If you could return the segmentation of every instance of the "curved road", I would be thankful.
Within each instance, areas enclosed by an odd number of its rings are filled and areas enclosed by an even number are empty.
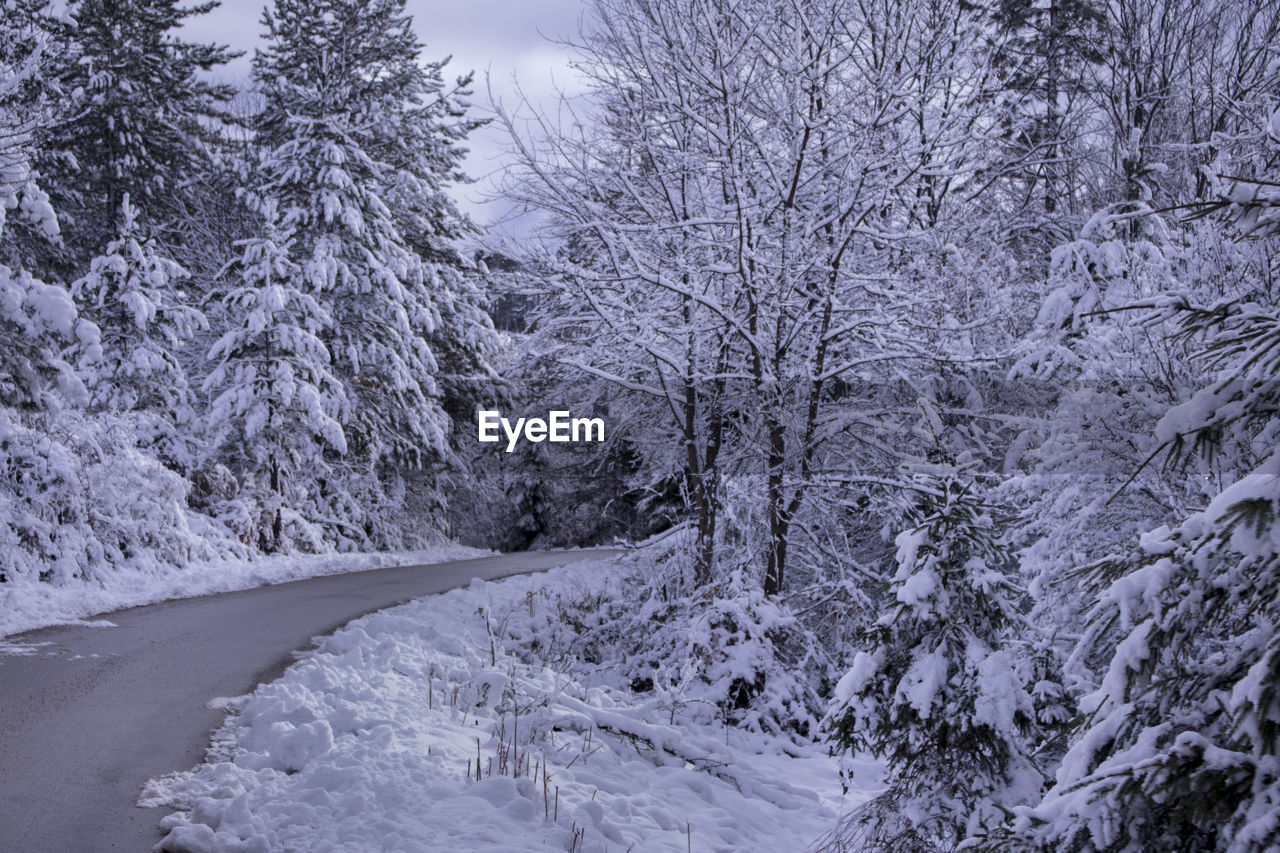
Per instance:
[[[147,852],[163,837],[156,826],[166,812],[135,807],[141,786],[150,778],[199,764],[212,731],[223,722],[224,712],[206,707],[211,698],[241,695],[284,672],[296,651],[366,613],[482,579],[552,568],[585,559],[601,559],[620,552],[597,550],[555,553],[525,553],[329,576],[236,592],[139,607],[102,615],[118,627],[61,626],[8,637],[9,642],[41,645],[31,656],[0,655],[0,851],[7,853],[96,853],[103,851]]]

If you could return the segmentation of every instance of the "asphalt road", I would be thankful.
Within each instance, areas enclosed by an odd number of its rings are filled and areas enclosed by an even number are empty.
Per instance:
[[[438,564],[363,571],[129,609],[100,616],[118,627],[62,626],[8,637],[10,643],[41,644],[31,656],[0,655],[0,851],[7,853],[97,853],[101,851],[147,852],[162,838],[157,824],[166,812],[134,805],[147,779],[199,764],[213,732],[225,715],[206,706],[210,699],[248,694],[257,684],[277,678],[294,658],[292,653],[366,613],[482,579],[547,569],[577,561],[610,556],[617,551],[598,551],[522,553]]]

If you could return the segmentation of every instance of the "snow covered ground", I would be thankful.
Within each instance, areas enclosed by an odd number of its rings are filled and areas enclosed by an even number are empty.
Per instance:
[[[205,765],[150,782],[141,804],[178,809],[162,822],[169,833],[160,849],[190,853],[246,851],[582,851],[803,851],[868,794],[856,791],[842,796],[837,764],[821,744],[801,745],[737,728],[691,720],[681,704],[631,692],[605,660],[593,665],[566,651],[564,603],[608,591],[626,567],[617,563],[582,563],[545,574],[482,583],[363,617],[340,630],[275,682],[261,686],[251,696],[221,701],[234,713],[215,737]],[[875,777],[870,765],[859,778]]]
[[[119,609],[175,599],[232,591],[324,575],[480,557],[492,552],[453,544],[444,544],[421,550],[357,554],[345,553],[284,555],[195,563],[182,570],[157,569],[153,571],[120,569],[111,573],[108,581],[101,584],[74,582],[63,585],[43,582],[29,575],[16,575],[0,586],[0,637],[49,625],[83,622],[87,617]]]

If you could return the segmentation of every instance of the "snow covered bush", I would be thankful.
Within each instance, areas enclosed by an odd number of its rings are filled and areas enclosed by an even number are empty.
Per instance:
[[[225,530],[187,507],[188,482],[136,446],[137,425],[131,416],[101,414],[90,418],[71,410],[54,413],[20,412],[0,408],[0,517],[7,521],[0,529],[0,583],[31,583],[42,581],[62,585],[74,582],[110,583],[119,572],[137,571],[156,574],[186,566],[189,562],[243,554]]]
[[[652,690],[663,702],[685,704],[694,709],[685,713],[697,718],[700,705],[705,715],[717,715],[732,724],[775,734],[790,732],[803,737],[817,732],[818,678],[825,673],[826,657],[784,604],[764,595],[758,582],[739,566],[697,592],[673,595],[650,579],[629,608],[630,616],[617,626],[628,639],[623,660],[635,686]]]
[[[555,638],[551,646],[534,649],[551,665],[556,654],[564,654],[593,663],[606,663],[615,669],[619,685],[643,695],[670,714],[709,725],[718,723],[807,741],[816,734],[820,709],[819,686],[831,674],[827,655],[784,604],[763,594],[758,580],[747,576],[742,568],[727,569],[716,582],[704,587],[692,587],[691,529],[685,527],[629,557],[615,587],[600,593],[558,600],[554,618],[541,635]]]
[[[21,269],[15,270],[0,264],[0,378],[0,404],[30,411],[45,410],[57,406],[60,400],[81,400],[84,395],[84,387],[69,364],[61,356],[61,347],[77,342],[90,346],[96,345],[98,334],[96,327],[78,318],[73,301],[64,288],[43,282]]]
[[[1101,685],[1080,703],[1086,720],[1043,802],[1018,816],[1010,833],[1028,849],[1138,853],[1151,850],[1270,851],[1280,830],[1280,543],[1275,534],[1280,502],[1280,479],[1275,471],[1261,471],[1242,479],[1181,525],[1148,533],[1128,560],[1096,566],[1101,578],[1113,580],[1092,612],[1092,628],[1081,646],[1081,653],[1115,649]],[[1009,849],[1013,841],[1005,835],[996,849]]]
[[[832,844],[862,844],[859,850],[908,851],[949,850],[969,835],[999,822],[1007,806],[1028,800],[1039,792],[1043,779],[1028,754],[1035,709],[1011,651],[1023,622],[1019,610],[1021,594],[1011,572],[1011,562],[983,496],[973,462],[919,464],[908,470],[908,481],[918,500],[907,513],[912,525],[897,535],[896,571],[889,584],[887,609],[864,638],[864,647],[837,686],[828,721],[834,741],[844,749],[884,756],[890,773],[886,792],[846,817]]]

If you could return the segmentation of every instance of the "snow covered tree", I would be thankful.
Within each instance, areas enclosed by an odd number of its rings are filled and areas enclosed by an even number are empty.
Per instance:
[[[1274,4],[1245,0],[1112,0],[1099,6],[1104,18],[1098,44],[1103,59],[1092,83],[1096,93],[1093,112],[1103,136],[1093,155],[1101,169],[1091,178],[1100,194],[1095,204],[1151,202],[1157,208],[1204,198],[1207,176],[1223,170],[1240,141],[1256,134],[1259,104],[1274,103],[1276,80],[1273,50],[1280,33],[1280,12]]]
[[[1092,79],[1086,69],[1100,59],[1099,39],[1103,13],[1095,0],[1006,0],[995,5],[994,17],[1007,36],[1002,42],[999,62],[1004,90],[1022,95],[1014,111],[1026,120],[1016,122],[1012,129],[1019,135],[1015,140],[1028,172],[1027,196],[1038,196],[1046,216],[1072,210],[1074,200],[1067,188],[1075,184],[1067,170],[1078,153],[1070,151],[1075,133],[1069,126],[1087,112],[1079,106]]]
[[[450,422],[442,407],[441,367],[430,341],[447,340],[457,364],[472,356],[470,367],[483,373],[483,350],[494,333],[479,309],[478,293],[466,283],[447,244],[466,225],[441,192],[445,183],[456,176],[459,139],[470,126],[461,116],[454,92],[442,92],[439,65],[424,67],[418,60],[420,48],[401,0],[374,2],[280,0],[263,15],[269,44],[254,57],[254,79],[266,102],[257,125],[259,141],[266,149],[254,195],[280,211],[279,233],[286,238],[299,281],[294,286],[318,303],[332,321],[317,331],[332,356],[332,372],[342,385],[347,403],[338,414],[354,461],[377,468],[392,489],[400,471],[422,469],[447,457]],[[442,330],[446,318],[458,328]],[[435,263],[418,254],[429,250]]]
[[[239,283],[225,296],[228,320],[232,324],[208,353],[216,365],[205,382],[205,390],[216,395],[207,414],[212,448],[241,478],[241,491],[234,501],[215,509],[242,538],[264,551],[287,551],[300,546],[314,551],[324,546],[324,528],[317,525],[324,479],[337,477],[328,454],[345,454],[347,444],[340,420],[348,405],[342,384],[333,373],[330,355],[321,338],[333,320],[317,300],[300,286],[306,281],[291,255],[291,247],[277,234],[269,210],[264,236],[243,242],[242,256],[225,271]]]
[[[83,268],[112,238],[114,223],[126,195],[147,215],[162,223],[169,200],[207,169],[215,137],[206,121],[232,95],[230,87],[209,83],[206,73],[235,56],[223,47],[184,41],[176,32],[191,18],[208,12],[218,4],[210,1],[183,8],[178,0],[74,0],[67,9],[75,22],[59,29],[56,54],[48,72],[67,97],[56,118],[40,133],[38,167],[62,219],[67,252],[65,269]]]
[[[137,220],[137,212],[126,196],[120,209],[118,235],[92,263],[88,274],[73,284],[72,291],[84,316],[95,322],[101,333],[101,347],[84,359],[79,371],[89,390],[91,408],[138,415],[139,438],[170,463],[187,469],[194,460],[195,448],[189,445],[195,416],[186,374],[178,355],[180,348],[207,325],[200,310],[183,303],[179,283],[188,275],[177,263],[164,257]]]
[[[1020,518],[1011,531],[1011,543],[1022,549],[1022,561],[1042,616],[1068,633],[1078,633],[1083,611],[1092,603],[1077,594],[1079,566],[1106,554],[1122,555],[1141,532],[1184,519],[1240,474],[1218,465],[1196,477],[1146,462],[1160,454],[1155,425],[1169,409],[1210,379],[1204,360],[1192,358],[1192,344],[1167,314],[1154,319],[1135,307],[1176,292],[1193,304],[1212,304],[1270,277],[1266,244],[1241,240],[1204,220],[1187,223],[1152,209],[1154,196],[1184,196],[1198,179],[1184,168],[1147,169],[1133,199],[1112,183],[1110,199],[1070,240],[1052,249],[1035,327],[1012,346],[1016,361],[1010,376],[1044,393],[1043,415],[1032,415],[1029,407],[1013,413],[1023,431],[1006,458],[1002,499],[1020,507]],[[1149,69],[1175,95],[1156,97],[1162,110],[1192,109],[1182,102],[1186,75],[1229,40],[1247,51],[1239,57],[1241,80],[1229,85],[1236,114],[1224,125],[1261,127],[1270,113],[1250,82],[1260,71],[1256,29],[1266,30],[1271,11],[1227,4],[1215,7],[1205,39],[1186,43],[1196,54],[1159,72]],[[1259,176],[1267,157],[1255,146],[1252,150],[1233,132],[1214,136],[1220,172]],[[1140,12],[1127,5],[1107,12],[1131,22],[1131,38],[1175,38],[1183,24],[1139,21]],[[1147,138],[1147,157],[1193,150],[1187,145],[1169,143],[1176,135]],[[1154,125],[1162,134],[1180,131],[1163,119]]]
[[[1088,717],[1044,802],[1019,817],[1011,831],[1030,848],[1135,852],[1152,849],[1271,850],[1280,829],[1280,615],[1280,527],[1280,418],[1280,316],[1273,302],[1252,301],[1246,293],[1207,307],[1196,307],[1182,297],[1166,297],[1156,316],[1178,322],[1180,335],[1202,341],[1201,355],[1220,377],[1162,418],[1157,434],[1176,462],[1220,466],[1224,457],[1243,474],[1183,523],[1144,534],[1134,551],[1091,566],[1100,594],[1078,654],[1115,650],[1098,689],[1082,702]],[[1250,236],[1272,241],[1280,231],[1275,184],[1265,176],[1239,182],[1205,206]],[[1270,119],[1271,156],[1280,140],[1280,112]]]
[[[1012,574],[1012,562],[982,494],[975,462],[962,458],[955,463],[920,463],[906,470],[908,493],[917,497],[906,513],[910,526],[897,535],[896,569],[888,588],[888,608],[864,637],[864,647],[836,687],[830,721],[833,738],[842,747],[882,756],[888,764],[888,790],[844,819],[837,836],[842,844],[860,840],[859,850],[910,851],[950,850],[962,839],[1000,822],[1002,809],[1035,796],[1043,781],[1028,755],[1029,735],[1034,723],[1034,709],[1013,655],[1014,642],[1023,627],[1020,592]]]
[[[5,71],[0,87],[0,109],[3,113],[3,130],[0,135],[0,192],[7,201],[4,214],[5,239],[0,244],[0,262],[14,269],[38,270],[37,258],[47,255],[59,239],[60,227],[32,166],[37,150],[36,139],[40,129],[56,115],[60,94],[47,78],[51,33],[59,27],[61,19],[46,0],[13,0],[5,6],[4,20],[0,22],[0,65]],[[25,196],[26,203],[16,203]]]
[[[0,394],[0,405],[25,410],[42,410],[58,406],[57,395],[76,399],[84,390],[60,352],[63,347],[76,342],[92,348],[97,339],[96,329],[79,319],[72,299],[64,288],[41,281],[25,269],[0,263]],[[47,196],[37,184],[30,168],[35,134],[43,117],[44,98],[32,93],[47,70],[48,32],[57,22],[47,4],[14,4],[0,23],[0,235],[4,236],[11,219],[33,227],[45,241],[57,239],[60,226]]]
[[[426,335],[436,362],[439,389],[446,412],[469,428],[477,402],[493,397],[496,378],[490,362],[499,345],[486,305],[484,271],[458,250],[458,242],[479,233],[474,224],[458,209],[447,188],[469,181],[459,167],[467,135],[486,122],[467,116],[467,100],[472,79],[470,73],[447,86],[444,75],[446,62],[417,60],[422,48],[406,30],[383,26],[383,32],[396,35],[394,44],[397,81],[381,95],[381,123],[371,126],[374,139],[368,146],[380,164],[383,197],[407,246],[426,263],[422,296],[439,314],[439,323]],[[369,11],[373,31],[404,10],[393,6]]]
[[[1261,286],[1202,309],[1177,294],[1153,301],[1155,321],[1176,322],[1179,335],[1196,341],[1216,379],[1166,414],[1156,430],[1162,446],[1194,477],[1215,469],[1239,472],[1239,476],[1183,522],[1146,532],[1133,549],[1091,564],[1089,578],[1098,594],[1076,656],[1109,660],[1098,688],[1082,700],[1083,721],[1050,791],[1038,806],[1021,812],[997,841],[997,848],[1126,853],[1153,850],[1270,851],[1280,831],[1280,546],[1280,509],[1280,314]],[[1257,238],[1272,241],[1280,231],[1275,184],[1261,176],[1228,189],[1221,201],[1206,205]],[[1280,138],[1280,112],[1271,117],[1271,157]]]
[[[108,412],[88,417],[79,409],[87,400],[86,390],[62,353],[72,347],[92,358],[100,349],[98,328],[78,314],[74,300],[64,287],[41,281],[25,269],[0,262],[0,519],[0,584],[67,583],[78,580],[104,581],[116,571],[131,569],[151,572],[226,553],[230,542],[224,531],[189,512],[186,502],[188,484],[137,446],[133,425]],[[7,3],[0,19],[0,241],[9,246],[8,223],[21,220],[46,240],[57,239],[58,223],[47,197],[35,184],[29,164],[41,108],[47,105],[43,52],[52,20],[48,9],[36,4]]]
[[[528,267],[541,272],[548,296],[547,336],[555,340],[561,360],[626,391],[635,410],[650,412],[655,478],[680,480],[699,527],[698,576],[710,580],[720,533],[726,469],[758,479],[758,487],[739,493],[759,505],[764,533],[751,539],[765,593],[775,596],[828,559],[807,544],[805,513],[829,491],[821,474],[843,464],[833,444],[874,433],[886,414],[881,384],[907,361],[937,352],[911,342],[908,315],[940,301],[936,292],[907,280],[908,241],[941,221],[985,155],[982,112],[991,75],[975,20],[961,3],[861,4],[832,0],[754,0],[744,3],[679,0],[599,0],[579,52],[601,120],[591,127],[541,126],[541,135],[526,136],[508,113],[504,118],[520,151],[524,181],[512,188],[517,198],[550,213],[549,246]],[[861,458],[893,466],[891,449],[868,439]]]

